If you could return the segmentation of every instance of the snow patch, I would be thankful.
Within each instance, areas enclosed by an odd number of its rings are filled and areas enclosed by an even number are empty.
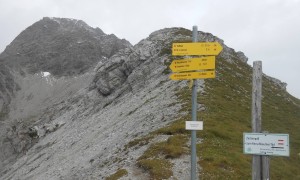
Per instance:
[[[47,84],[50,84],[48,85],[53,86],[54,80],[55,79],[51,78],[51,73],[47,72],[41,72],[42,78],[44,78],[46,80]]]
[[[42,72],[42,76],[44,77],[48,77],[46,76],[52,75],[48,72]]]

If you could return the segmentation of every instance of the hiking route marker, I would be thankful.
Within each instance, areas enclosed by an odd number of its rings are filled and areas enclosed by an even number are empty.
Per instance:
[[[169,66],[173,73],[174,72],[192,71],[196,70],[215,69],[215,56],[208,56],[206,57],[196,58],[184,59],[176,60],[172,61],[171,65]]]
[[[207,71],[192,72],[176,73],[170,75],[170,79],[175,80],[181,80],[196,79],[200,79],[215,78],[215,70],[211,70]]]
[[[243,133],[243,140],[244,144],[243,148],[244,154],[266,155],[279,156],[289,156],[289,135],[287,134],[274,134],[254,133]]]
[[[174,56],[193,55],[217,55],[222,51],[223,47],[217,42],[193,42],[191,43],[173,43],[172,54]]]

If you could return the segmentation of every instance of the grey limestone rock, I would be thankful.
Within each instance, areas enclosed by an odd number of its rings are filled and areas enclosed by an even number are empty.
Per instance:
[[[237,52],[237,56],[242,62],[247,63],[248,59],[243,52],[239,51]]]
[[[285,90],[286,90],[287,84],[287,83],[280,81],[280,80],[273,77],[268,76],[264,74],[265,77],[273,82],[282,89]]]

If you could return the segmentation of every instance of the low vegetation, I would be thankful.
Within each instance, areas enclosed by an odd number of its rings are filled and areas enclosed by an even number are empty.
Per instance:
[[[184,135],[173,135],[175,136],[170,136],[167,141],[160,142],[152,144],[138,160],[149,159],[163,157],[166,159],[173,158],[177,158],[186,153],[187,151],[186,145],[185,144],[187,140],[187,137]]]
[[[173,174],[172,170],[171,169],[172,165],[171,164],[168,160],[156,158],[154,159],[142,159],[138,161],[137,165],[141,167],[145,170],[148,171],[152,179],[166,179],[172,176]]]
[[[132,141],[130,141],[126,146],[125,144],[124,151],[126,151],[130,148],[135,147],[139,147],[144,145],[149,144],[150,140],[151,140],[155,137],[152,135],[147,135],[149,136],[145,136],[140,138],[135,139]]]
[[[241,62],[230,63],[218,58],[217,63],[218,78],[206,80],[205,87],[205,94],[199,97],[199,102],[204,103],[207,110],[198,114],[204,118],[204,130],[198,133],[198,137],[203,138],[203,143],[197,145],[198,150],[199,164],[203,169],[200,175],[202,179],[251,179],[251,162],[252,156],[243,154],[243,132],[251,132],[251,107],[252,85],[252,69],[247,65]],[[300,166],[298,152],[299,154],[300,132],[299,134],[300,123],[299,121],[300,113],[299,109],[300,101],[290,96],[287,92],[265,78],[263,80],[262,122],[262,129],[271,133],[286,133],[290,134],[290,147],[291,157],[271,157],[271,170],[270,168],[271,179],[296,179],[300,178],[300,173],[296,171]]]
[[[142,156],[138,158],[137,163],[138,166],[149,172],[151,178],[156,179],[165,179],[170,177],[174,174],[173,173],[171,169],[172,165],[169,159],[178,158],[182,155],[187,153],[188,151],[187,147],[186,146],[187,136],[185,135],[173,135],[175,136],[170,136],[167,140],[167,141],[158,142],[153,144],[146,150]]]
[[[127,175],[128,173],[126,169],[119,169],[119,170],[110,176],[105,179],[108,180],[117,180],[122,177]]]

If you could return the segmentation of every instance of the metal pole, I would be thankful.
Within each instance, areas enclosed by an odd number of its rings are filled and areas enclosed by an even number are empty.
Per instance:
[[[265,180],[269,180],[270,178],[270,157],[266,155],[264,156],[262,156],[262,179]]]
[[[270,157],[267,155],[263,155],[262,158],[262,180],[269,180],[270,178]],[[270,132],[266,131],[263,131],[264,134],[268,134]]]
[[[252,94],[252,132],[256,133],[260,133],[261,131],[261,109],[262,89],[262,62],[260,61],[254,61],[253,64],[253,75]],[[262,176],[261,175],[261,171],[262,159],[260,155],[253,155],[252,162],[252,180],[261,180]]]
[[[197,178],[196,174],[197,170],[197,166],[196,147],[196,130],[192,130],[191,133],[191,180],[196,180]],[[197,80],[195,79],[193,80],[192,93],[192,121],[196,121],[197,119]],[[193,37],[192,35],[193,42],[197,42],[198,40],[198,33],[197,26],[193,26]]]

